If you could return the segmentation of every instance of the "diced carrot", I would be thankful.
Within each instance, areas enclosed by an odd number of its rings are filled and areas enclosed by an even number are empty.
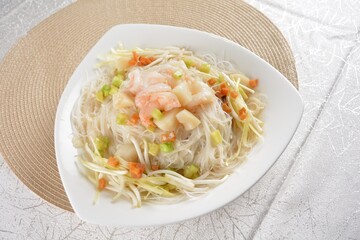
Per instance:
[[[107,164],[113,167],[117,167],[120,163],[119,160],[118,160],[113,156],[112,156],[108,158],[108,160]]]
[[[140,163],[134,162],[128,162],[129,169],[130,175],[133,178],[137,178],[137,179],[142,177],[142,175],[145,169],[145,165]]]
[[[152,62],[148,57],[147,59],[147,64],[146,65],[150,64]]]
[[[156,165],[152,164],[151,167],[152,170],[154,171],[159,170],[159,165]]]
[[[220,88],[215,89],[216,91],[216,96],[220,98],[224,96],[227,96],[229,92],[229,89],[227,85],[225,84],[227,83],[223,83],[218,87]]]
[[[221,88],[220,93],[224,96],[228,95],[229,91],[229,88],[227,87],[223,87],[225,88]]]
[[[252,88],[256,88],[258,85],[258,79],[252,79],[250,80],[249,81],[249,87]]]
[[[135,66],[137,63],[137,61],[133,59],[131,59],[128,63],[129,66]]]
[[[224,112],[229,113],[233,112],[232,111],[230,107],[225,103],[221,103],[223,104],[221,105]]]
[[[134,113],[131,117],[130,120],[129,120],[132,125],[136,125],[138,122],[140,118],[138,113]]]
[[[134,52],[133,50],[132,55],[133,53],[133,57],[130,61],[129,59],[128,65],[131,66],[135,66],[138,62],[138,56],[135,50]]]
[[[176,140],[176,136],[174,132],[174,131],[169,132],[171,133],[162,134],[161,137],[161,142],[175,142]]]
[[[155,60],[157,60],[153,57],[151,57],[139,56],[136,51],[133,51],[132,54],[133,54],[133,58],[129,60],[128,65],[130,66],[134,66],[136,65],[141,66],[145,66],[149,64]]]
[[[150,62],[151,61],[147,58],[142,56],[140,56],[138,64],[140,66],[145,66],[149,64]]]
[[[143,171],[139,168],[135,168],[131,170],[130,173],[132,178],[136,178],[138,179],[142,177],[142,173]]]
[[[148,58],[150,62],[151,63],[157,59],[153,57],[150,57]]]
[[[133,60],[134,58],[137,62],[138,60],[138,55],[136,51],[132,51],[133,56]]]
[[[231,91],[230,93],[230,97],[234,98],[234,99],[238,97],[239,94],[235,91]]]
[[[229,89],[227,85],[225,84],[227,83],[222,83],[220,86],[220,94],[223,96],[225,96],[229,94]]]
[[[139,66],[144,64],[145,66],[147,59],[145,57],[141,56],[139,58],[138,64]]]
[[[139,59],[138,66],[145,66],[149,64],[155,60],[156,59],[152,57],[148,57],[150,58],[144,56],[140,56]]]
[[[223,81],[220,85],[220,89],[227,87],[226,83],[224,82]]]
[[[216,84],[217,80],[214,78],[212,78],[207,81],[208,85],[212,86]]]
[[[240,109],[239,112],[239,116],[241,120],[245,120],[247,116],[246,110],[244,107]]]
[[[106,182],[105,178],[100,178],[98,181],[98,189],[99,191],[103,190],[106,186],[107,184],[107,180]]]

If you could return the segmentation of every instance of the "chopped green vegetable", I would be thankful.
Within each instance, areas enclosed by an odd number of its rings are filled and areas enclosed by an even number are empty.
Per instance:
[[[148,126],[147,129],[148,130],[151,132],[155,132],[156,128],[156,126],[152,124]]]
[[[96,100],[97,100],[102,103],[109,95],[114,93],[115,89],[112,89],[112,85],[111,88],[108,84],[104,84],[106,85],[103,85],[101,89],[96,93]]]
[[[116,123],[119,125],[124,125],[126,124],[128,119],[128,115],[127,115],[124,113],[119,113],[116,118]]]
[[[219,82],[224,82],[225,80],[225,78],[223,74],[221,73],[220,72],[218,79]]]
[[[111,88],[108,84],[105,84],[101,89],[102,93],[103,91],[103,95],[106,99],[107,96],[109,96]]]
[[[195,166],[197,165],[191,164],[186,166],[185,167],[183,173],[183,174],[186,178],[193,179],[199,177],[199,167]]]
[[[151,113],[151,115],[155,120],[159,120],[163,118],[163,114],[162,113],[159,109],[155,108],[154,108]]]
[[[210,73],[211,66],[209,65],[211,64],[205,63],[203,64],[201,64],[198,68],[199,71],[206,73]]]
[[[197,64],[191,59],[184,58],[183,60],[187,67],[188,68],[193,67]]]
[[[117,67],[114,72],[115,77],[116,76],[120,76],[124,77],[126,72],[127,71],[122,70],[118,70]]]
[[[248,136],[249,128],[249,120],[245,120],[243,127],[243,130],[241,138],[241,143],[242,143],[246,144]]]
[[[96,95],[96,100],[102,103],[103,101],[104,103],[104,96],[102,91],[101,90],[97,92]]]
[[[160,150],[160,146],[157,144],[153,143],[149,143],[149,154],[155,157],[157,156]]]
[[[177,187],[175,185],[168,183],[162,186],[164,190],[171,191],[176,189]]]
[[[211,136],[211,142],[214,147],[221,143],[222,142],[222,138],[221,134],[219,130],[216,130],[212,132],[210,136]]]
[[[172,152],[174,149],[173,143],[171,142],[167,142],[165,143],[161,143],[160,146],[160,151],[166,153]]]
[[[112,84],[109,92],[110,95],[114,95],[116,92],[117,94],[118,88],[113,85]]]
[[[109,138],[106,136],[100,136],[96,138],[95,139],[95,145],[101,156],[103,156],[106,150],[108,149],[109,145]]]
[[[147,190],[148,191],[152,192],[161,196],[169,197],[174,196],[174,194],[168,191],[160,186],[153,186],[153,184],[147,184],[143,182],[139,182],[138,180],[138,186],[139,186]]]
[[[184,73],[180,70],[178,70],[174,72],[173,75],[174,79],[178,80],[182,78],[183,74]]]
[[[112,80],[112,85],[118,88],[122,85],[123,81],[123,76],[121,75],[116,75]]]
[[[120,89],[119,88],[113,85],[111,85],[109,93],[110,95],[114,95],[116,93],[118,93],[116,92]]]

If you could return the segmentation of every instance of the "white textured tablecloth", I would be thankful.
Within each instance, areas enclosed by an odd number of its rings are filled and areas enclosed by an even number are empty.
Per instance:
[[[290,44],[295,56],[299,79],[299,89],[305,103],[305,110],[303,119],[292,141],[275,165],[256,185],[234,202],[216,211],[199,218],[171,225],[146,228],[125,228],[101,227],[83,222],[74,214],[62,210],[47,203],[34,194],[16,178],[0,156],[0,239],[286,239],[360,239],[360,29],[360,0],[303,0],[299,1],[283,0],[248,0],[248,2],[269,17],[281,31]],[[68,0],[0,0],[0,61],[13,44],[39,22],[74,1]]]

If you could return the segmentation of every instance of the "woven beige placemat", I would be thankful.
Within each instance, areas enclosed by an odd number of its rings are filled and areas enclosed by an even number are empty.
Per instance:
[[[57,168],[54,150],[54,118],[59,99],[68,80],[77,66],[89,50],[105,32],[115,25],[125,23],[144,23],[163,24],[193,28],[213,33],[227,38],[239,43],[257,54],[271,64],[281,72],[297,87],[297,76],[292,53],[287,43],[280,32],[265,16],[255,9],[242,1],[233,1],[229,0],[219,1],[194,0],[190,1],[178,0],[171,1],[165,0],[98,0],[80,0],[51,16],[36,27],[13,47],[0,65],[0,150],[7,163],[20,180],[38,195],[47,201],[61,208],[72,211],[71,206],[64,191]]]

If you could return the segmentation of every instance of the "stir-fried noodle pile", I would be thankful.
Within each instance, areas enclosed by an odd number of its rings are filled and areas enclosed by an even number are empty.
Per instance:
[[[79,151],[79,161],[84,168],[84,173],[95,186],[98,192],[106,189],[114,193],[114,201],[123,196],[131,201],[134,207],[140,207],[142,202],[171,203],[205,193],[210,189],[223,182],[236,166],[246,159],[247,154],[261,137],[263,123],[258,117],[264,107],[264,96],[255,92],[258,82],[235,70],[229,62],[217,60],[210,55],[195,56],[191,51],[175,47],[160,49],[140,49],[126,50],[120,46],[101,58],[97,67],[98,77],[86,85],[73,109],[71,119],[74,133],[73,144]]]

